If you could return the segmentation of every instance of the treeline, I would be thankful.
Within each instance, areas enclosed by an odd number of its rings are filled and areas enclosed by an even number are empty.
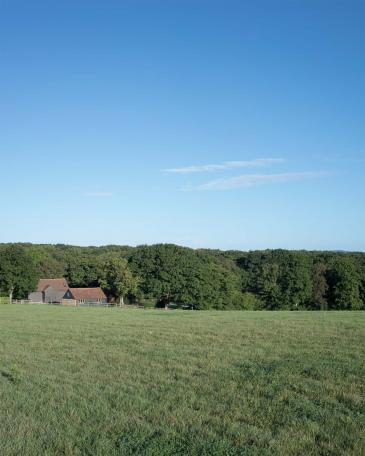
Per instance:
[[[191,306],[196,309],[243,309],[250,310],[273,309],[300,310],[365,309],[365,253],[272,250],[243,252],[239,251],[195,250],[170,244],[132,247],[125,246],[79,247],[66,245],[0,244],[0,292],[18,299],[26,298],[28,292],[33,290],[39,277],[65,277],[71,286],[78,287],[101,285],[111,301],[122,301],[149,306]]]

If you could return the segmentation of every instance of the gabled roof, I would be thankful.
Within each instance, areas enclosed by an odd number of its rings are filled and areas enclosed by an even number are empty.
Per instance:
[[[106,295],[100,287],[95,287],[91,288],[70,288],[70,290],[75,300],[91,300],[93,299],[98,300],[96,299],[104,300],[106,299]]]
[[[40,279],[38,283],[37,290],[38,291],[44,291],[47,287],[51,286],[54,290],[62,291],[66,291],[68,288],[68,284],[65,278],[59,278],[57,279]]]

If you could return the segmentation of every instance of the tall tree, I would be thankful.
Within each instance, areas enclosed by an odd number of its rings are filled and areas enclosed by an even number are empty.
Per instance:
[[[328,307],[327,297],[328,289],[328,285],[326,277],[327,272],[327,268],[325,264],[321,262],[318,262],[313,265],[312,272],[312,294],[310,304],[311,308],[315,309],[326,310]]]
[[[100,285],[107,291],[108,295],[113,297],[119,305],[124,305],[124,298],[128,295],[136,291],[138,281],[136,276],[134,276],[130,269],[126,260],[122,258],[112,258],[107,262],[100,278]]]
[[[0,251],[0,289],[9,295],[10,301],[14,298],[21,299],[25,298],[29,292],[34,290],[35,288],[38,277],[34,262],[30,255],[27,254],[25,248],[18,245],[13,245],[11,244]]]
[[[310,300],[312,292],[311,262],[309,257],[301,252],[291,252],[280,250],[277,251],[280,262],[280,276],[279,280],[281,291],[281,307],[290,310],[294,310],[306,308]]]
[[[280,307],[281,303],[281,293],[279,283],[279,273],[280,275],[279,265],[275,263],[263,263],[259,269],[259,273],[256,277],[255,290],[265,303],[265,307],[269,309],[276,309]]]
[[[330,298],[329,300],[330,308],[335,309],[361,309],[362,305],[362,302],[360,298],[360,277],[352,260],[346,256],[342,256],[335,259],[332,263],[328,273],[328,278],[330,286]]]

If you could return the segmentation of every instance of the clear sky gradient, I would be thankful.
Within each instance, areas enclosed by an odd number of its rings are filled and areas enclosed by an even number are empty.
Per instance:
[[[345,0],[156,1],[0,0],[0,199],[1,203],[0,242],[18,241],[88,245],[171,242],[187,246],[232,249],[283,248],[365,250],[365,1]]]

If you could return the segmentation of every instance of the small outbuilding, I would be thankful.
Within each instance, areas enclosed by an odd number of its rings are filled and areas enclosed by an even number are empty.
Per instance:
[[[66,299],[73,299],[77,301],[77,303],[92,302],[107,303],[107,298],[103,290],[99,287],[92,287],[90,288],[70,288],[67,292],[64,297]]]

